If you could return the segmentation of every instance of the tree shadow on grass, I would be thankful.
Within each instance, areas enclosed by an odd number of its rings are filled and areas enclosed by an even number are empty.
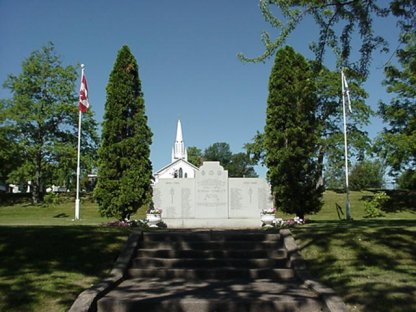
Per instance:
[[[408,211],[416,214],[416,191],[400,190],[387,190],[386,192],[390,199],[382,209],[387,212]]]
[[[70,216],[66,213],[60,213],[54,216],[52,217],[55,218],[67,218]]]
[[[96,277],[101,278],[111,269],[112,265],[120,250],[121,246],[129,233],[127,229],[92,227],[85,226],[81,227],[0,227],[0,294],[2,298],[0,305],[0,310],[15,311],[30,311],[39,307],[45,296],[49,300],[58,302],[60,306],[68,308],[76,297],[85,287],[83,279],[87,277],[95,282]],[[48,307],[42,307],[47,311]]]
[[[407,311],[416,310],[416,246],[414,242],[416,235],[416,220],[361,220],[352,222],[316,222],[307,227],[294,229],[295,237],[301,241],[300,247],[311,273],[324,283],[332,287],[341,295],[352,310],[369,311]]]

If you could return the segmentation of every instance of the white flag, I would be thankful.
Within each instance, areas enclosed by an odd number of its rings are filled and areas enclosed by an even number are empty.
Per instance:
[[[351,104],[350,96],[350,92],[346,77],[343,71],[341,69],[342,82],[343,96],[347,95],[348,106],[349,112],[352,113]]]

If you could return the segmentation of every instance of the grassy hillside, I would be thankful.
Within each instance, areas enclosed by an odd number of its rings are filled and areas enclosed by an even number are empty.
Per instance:
[[[0,226],[0,311],[67,311],[79,293],[104,277],[109,271],[129,233],[127,229],[89,226]]]
[[[80,209],[80,220],[74,221],[75,209],[75,204],[73,199],[64,196],[59,204],[39,205],[32,205],[28,202],[18,204],[10,205],[5,204],[0,206],[0,225],[53,225],[61,226],[84,225],[98,225],[115,220],[102,217],[100,216],[97,204],[89,199],[81,200]],[[136,214],[132,216],[132,219],[137,219],[144,218],[145,213],[145,209],[140,209]]]
[[[350,311],[416,311],[416,247],[415,243],[416,233],[416,219],[403,220],[382,219],[376,220],[362,220],[350,222],[328,221],[317,221],[304,226],[292,229],[300,248],[300,252],[307,262],[308,268],[315,277],[325,284],[335,289],[348,305]]]
[[[324,194],[324,204],[321,211],[315,215],[309,215],[310,223],[292,229],[300,248],[300,252],[307,262],[308,268],[317,279],[336,290],[346,303],[350,311],[416,311],[416,243],[416,194],[411,192],[397,191],[386,191],[391,199],[384,205],[385,217],[372,219],[365,219],[364,203],[374,197],[374,192],[369,191],[361,192],[352,192],[350,197],[353,222],[348,222],[339,219],[346,217],[339,212],[338,205],[345,213],[345,194],[329,191]]]

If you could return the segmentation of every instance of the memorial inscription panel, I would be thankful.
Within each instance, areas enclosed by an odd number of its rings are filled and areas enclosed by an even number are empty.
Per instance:
[[[269,208],[273,205],[270,194],[270,187],[265,180],[257,178],[228,178],[228,171],[224,170],[218,162],[205,162],[196,173],[195,178],[160,179],[153,187],[153,199],[155,207],[162,209],[162,218],[167,219],[239,219],[246,219],[259,220],[261,210]]]
[[[196,174],[195,179],[195,193],[196,197],[195,208],[195,214],[196,218],[228,218],[228,172],[221,167],[218,162],[204,162],[204,163]]]

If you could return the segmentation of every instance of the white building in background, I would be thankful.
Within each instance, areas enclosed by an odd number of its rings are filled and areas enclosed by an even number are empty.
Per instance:
[[[176,178],[180,179],[191,178],[195,178],[195,174],[199,169],[188,161],[187,152],[185,145],[184,145],[182,128],[180,120],[178,120],[177,125],[175,142],[172,151],[171,163],[162,168],[155,173],[154,174],[155,184],[161,179],[167,179]]]

